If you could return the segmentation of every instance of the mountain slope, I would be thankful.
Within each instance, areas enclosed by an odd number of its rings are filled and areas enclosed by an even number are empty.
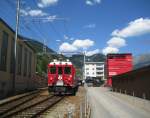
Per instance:
[[[150,65],[150,53],[146,53],[148,54],[142,54],[138,56],[137,55],[134,59],[134,69],[140,68],[146,66]]]
[[[26,43],[32,47],[37,53],[42,53],[43,51],[43,46],[44,44],[38,41],[30,39],[29,39],[25,41],[27,42]],[[56,53],[56,52],[46,46],[46,51],[49,53]]]

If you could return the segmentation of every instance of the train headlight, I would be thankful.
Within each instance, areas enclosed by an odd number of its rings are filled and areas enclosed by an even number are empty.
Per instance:
[[[69,76],[68,80],[71,81],[71,78]]]
[[[51,82],[53,79],[51,76],[50,78]]]

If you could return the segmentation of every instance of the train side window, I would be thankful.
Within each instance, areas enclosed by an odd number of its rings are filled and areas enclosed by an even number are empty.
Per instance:
[[[56,67],[52,66],[54,67],[50,67],[50,73],[52,74],[56,74]]]
[[[58,73],[59,75],[63,73],[62,71],[62,67],[58,67]]]
[[[65,67],[64,69],[64,73],[67,74],[71,74],[71,67]]]

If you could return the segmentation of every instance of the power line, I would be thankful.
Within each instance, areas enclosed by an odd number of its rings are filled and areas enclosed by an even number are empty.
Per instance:
[[[60,33],[61,32],[58,32],[52,22],[49,22],[48,24],[58,37],[60,39],[62,39],[62,37]]]
[[[15,12],[13,13],[16,13],[15,9],[16,5],[14,4],[15,3],[9,0],[5,0],[5,2],[9,5],[12,10],[10,10]]]

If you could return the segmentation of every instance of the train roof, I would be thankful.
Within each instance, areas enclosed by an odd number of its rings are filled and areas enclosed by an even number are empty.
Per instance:
[[[73,65],[72,62],[68,61],[70,60],[64,61],[55,60],[51,62],[50,61],[49,65]]]

